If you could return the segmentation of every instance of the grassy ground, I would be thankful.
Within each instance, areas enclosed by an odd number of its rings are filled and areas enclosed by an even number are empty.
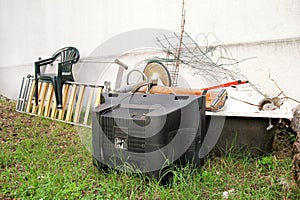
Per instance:
[[[0,199],[224,199],[228,193],[228,199],[300,199],[300,189],[292,182],[292,161],[290,156],[275,153],[271,155],[254,159],[247,156],[235,156],[229,155],[222,157],[209,156],[205,161],[205,165],[200,169],[195,169],[189,166],[173,171],[174,177],[170,183],[163,186],[155,180],[146,179],[143,175],[122,173],[114,171],[105,172],[97,170],[92,163],[92,158],[89,152],[82,144],[76,130],[73,126],[15,112],[14,102],[0,100]]]

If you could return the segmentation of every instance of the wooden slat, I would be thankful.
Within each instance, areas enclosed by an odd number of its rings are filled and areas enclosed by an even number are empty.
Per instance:
[[[50,113],[50,108],[52,101],[54,89],[53,91],[53,85],[51,84],[49,84],[48,94],[47,95],[45,108],[44,112],[44,116],[49,117]]]
[[[30,114],[38,115],[48,117],[59,120],[72,123],[90,126],[91,124],[91,107],[98,106],[101,104],[101,98],[102,86],[89,85],[82,83],[68,83],[63,85],[62,104],[63,107],[62,110],[57,110],[56,106],[57,106],[53,85],[50,83],[42,82],[38,82],[38,101],[39,103],[36,107],[35,102],[35,80],[31,78],[28,78],[26,84],[25,84],[24,80],[19,93],[18,106],[16,106],[16,111],[24,111]],[[82,118],[82,110],[85,109],[84,115]],[[23,103],[23,109],[21,110],[22,105]]]
[[[31,108],[34,103],[33,98],[35,90],[35,80],[33,80],[32,83],[30,90],[29,97],[28,96],[28,101],[27,105],[26,112],[30,113],[31,112]]]
[[[78,95],[78,98],[76,104],[75,112],[73,120],[73,122],[77,123],[79,122],[80,114],[81,112],[83,99],[86,86],[82,85],[80,88]]]
[[[76,92],[77,92],[77,88],[78,86],[74,84],[72,87],[70,98],[70,100],[68,106],[67,112],[65,120],[67,121],[71,121],[72,113],[75,100]]]
[[[62,104],[62,108],[63,109],[59,110],[58,119],[63,120],[64,116],[64,115],[66,108],[68,97],[69,90],[70,86],[70,84],[64,84],[63,87],[62,102],[63,100]]]
[[[92,102],[94,92],[94,88],[90,88],[89,96],[88,99],[86,107],[85,114],[83,122],[84,125],[87,125],[89,115],[90,111],[90,109]]]
[[[98,87],[96,95],[96,98],[94,106],[96,107],[100,105],[101,103],[101,97],[102,87]]]
[[[38,115],[41,115],[43,111],[44,107],[45,98],[48,91],[49,85],[49,83],[45,82],[43,82],[41,86],[42,87],[41,89],[40,100],[39,104]]]

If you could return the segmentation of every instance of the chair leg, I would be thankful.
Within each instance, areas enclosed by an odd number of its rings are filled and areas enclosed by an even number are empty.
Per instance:
[[[58,100],[59,104],[57,106],[58,109],[62,109],[63,108],[62,101],[62,90],[63,86],[61,78],[57,78],[57,82],[58,96]]]
[[[57,77],[54,77],[52,80],[54,91],[57,104],[57,109],[62,109],[62,86],[61,81],[58,80]]]
[[[35,78],[35,101],[36,107],[38,104],[38,80],[39,79]]]

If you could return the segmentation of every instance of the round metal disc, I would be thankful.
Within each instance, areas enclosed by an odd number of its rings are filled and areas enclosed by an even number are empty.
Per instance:
[[[153,62],[149,62],[144,69],[143,73],[150,79],[153,80],[157,81],[158,83],[160,82],[165,86],[171,86],[171,79],[170,74],[166,67],[161,63],[156,61],[151,61]]]

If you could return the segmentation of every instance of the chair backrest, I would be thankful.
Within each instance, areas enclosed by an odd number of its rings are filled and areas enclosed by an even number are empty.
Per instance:
[[[72,64],[73,64],[77,63],[80,57],[79,50],[73,47],[66,47],[64,48],[63,48],[54,53],[52,57],[54,59],[52,60],[60,59],[60,62],[63,62],[70,61],[70,62],[63,65],[61,65],[61,69],[59,69],[63,72],[71,72],[72,74]]]

